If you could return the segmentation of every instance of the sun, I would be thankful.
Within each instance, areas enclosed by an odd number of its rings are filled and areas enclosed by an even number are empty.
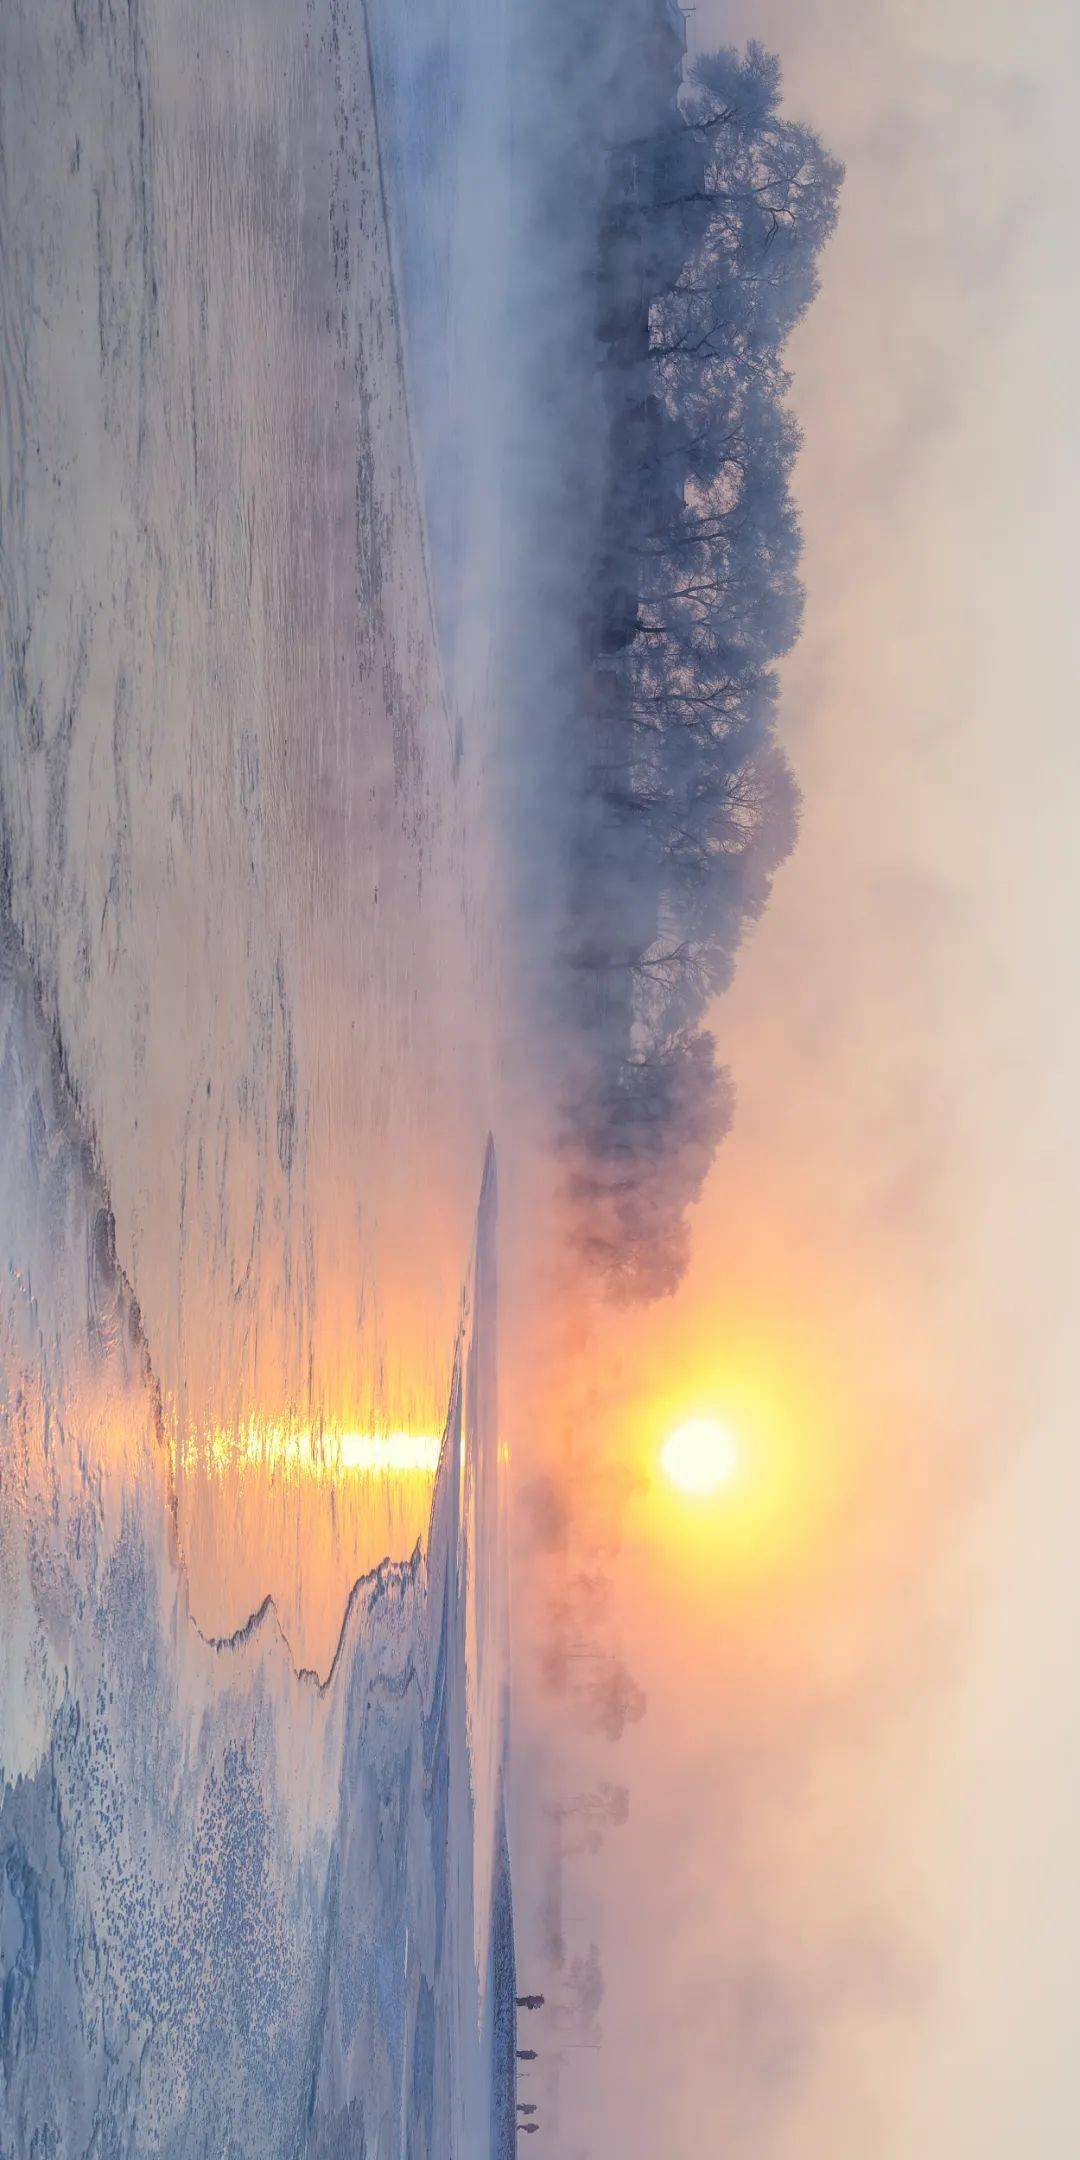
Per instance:
[[[669,1434],[661,1449],[660,1460],[666,1478],[681,1492],[692,1497],[705,1497],[713,1494],[732,1480],[738,1465],[738,1453],[733,1436],[726,1426],[716,1419],[696,1418],[681,1424]]]

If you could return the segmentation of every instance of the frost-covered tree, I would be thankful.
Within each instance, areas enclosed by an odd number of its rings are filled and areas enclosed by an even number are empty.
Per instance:
[[[625,1826],[630,1816],[630,1795],[627,1787],[603,1780],[592,1790],[581,1794],[557,1810],[563,1835],[563,1849],[567,1854],[594,1855],[598,1853],[609,1830]]]
[[[696,58],[669,120],[651,136],[621,145],[613,160],[600,323],[611,349],[611,498],[598,568],[601,591],[591,694],[591,790],[568,954],[597,1050],[573,1123],[574,1188],[585,1210],[584,1243],[623,1296],[662,1294],[677,1282],[687,1251],[685,1216],[730,1116],[730,1090],[701,1021],[707,1003],[727,985],[745,924],[762,912],[774,871],[795,840],[799,794],[774,737],[778,663],[801,628],[800,536],[790,485],[800,434],[789,409],[784,345],[817,290],[819,254],[835,223],[842,170],[813,132],[780,112],[780,64],[757,43]]]
[[[733,1103],[729,1076],[717,1063],[713,1036],[688,1026],[668,1035],[659,1024],[647,1044],[612,1063],[574,1119],[579,1152],[571,1187],[583,1205],[583,1244],[622,1300],[667,1294],[677,1285],[687,1258],[686,1208],[698,1196],[715,1149],[730,1124]],[[657,999],[673,1001],[679,993],[687,957],[673,947],[659,953],[650,987]]]
[[[665,375],[717,371],[722,379],[750,360],[772,361],[816,294],[819,252],[835,226],[842,169],[811,129],[782,117],[780,62],[755,42],[741,56],[734,47],[698,57],[690,66],[681,102],[685,139],[676,158],[662,145],[656,161],[650,214],[688,242],[678,274],[655,302],[653,345]]]

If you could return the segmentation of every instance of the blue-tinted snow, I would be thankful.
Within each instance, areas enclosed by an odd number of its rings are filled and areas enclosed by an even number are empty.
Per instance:
[[[354,1588],[328,1680],[297,1670],[271,1603],[229,1641],[208,1641],[195,1624],[176,1536],[169,1460],[141,1317],[115,1256],[110,1209],[21,955],[8,934],[0,946],[0,1380],[4,1454],[0,1498],[0,1884],[0,2152],[71,2154],[469,2156],[512,2149],[513,1957],[504,1817],[505,1555],[496,1425],[495,1173],[488,1155],[427,1553],[383,1567]]]

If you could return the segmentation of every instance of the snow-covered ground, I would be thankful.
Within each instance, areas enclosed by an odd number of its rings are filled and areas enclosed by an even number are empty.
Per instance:
[[[493,965],[482,762],[455,741],[430,603],[362,11],[351,7],[169,0],[123,14],[12,0],[0,23],[2,486],[0,821],[5,892],[108,1178],[121,1260],[139,1296],[163,1397],[198,1607],[212,1625],[232,1625],[269,1586],[321,1662],[357,1564],[377,1556],[392,1528],[344,1493],[332,1521],[309,1491],[297,1540],[294,1495],[222,1470],[221,1436],[259,1416],[270,1426],[439,1429],[461,1276],[492,1099]]]
[[[505,1828],[506,1560],[496,1407],[494,1119],[499,998],[488,788],[494,705],[483,587],[498,550],[490,432],[446,465],[453,430],[494,395],[478,228],[424,171],[420,145],[461,179],[465,122],[453,99],[409,118],[431,24],[400,10],[332,0],[146,0],[125,10],[10,0],[0,29],[0,2153],[339,2154],[448,2160],[513,2150],[513,1933]],[[341,1436],[444,1430],[437,1481],[343,1468]]]
[[[298,1670],[270,1601],[230,1640],[208,1640],[192,1618],[157,1392],[139,1312],[115,1256],[109,1207],[21,953],[8,933],[0,942],[0,1615],[4,1654],[0,1683],[0,2152],[82,2154],[463,2156],[512,2150],[513,1959],[507,1956],[505,1828],[505,1551],[496,1420],[495,1175],[487,1158],[427,1553],[381,1567],[354,1588],[328,1680]]]

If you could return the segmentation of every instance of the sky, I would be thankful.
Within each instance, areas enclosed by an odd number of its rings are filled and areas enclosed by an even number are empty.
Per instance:
[[[805,532],[806,630],[785,672],[785,737],[805,796],[802,837],[714,1021],[738,1090],[738,1117],[695,1216],[693,1267],[679,1296],[606,1346],[626,1449],[648,1470],[667,1418],[701,1406],[732,1418],[754,1477],[776,1488],[767,1532],[745,1499],[692,1522],[653,1490],[631,1507],[615,1591],[621,1647],[650,1702],[605,1769],[631,1786],[631,1821],[608,1841],[602,1866],[605,2052],[571,2068],[564,2148],[640,2160],[714,2150],[766,2160],[861,2156],[1001,2160],[1080,2144],[1070,2024],[1080,1961],[1080,1717],[1070,1671],[1080,1609],[1072,1527],[1080,1500],[1072,1310],[1078,1246],[1080,1042],[1073,989],[1080,908],[1073,833],[1079,765],[1073,515],[1080,461],[1072,393],[1080,354],[1073,143],[1080,120],[1080,27],[1070,6],[698,0],[691,47],[758,37],[783,57],[786,109],[813,124],[848,167],[839,228],[824,260],[822,292],[792,351],[795,407],[806,437],[796,481]]]

